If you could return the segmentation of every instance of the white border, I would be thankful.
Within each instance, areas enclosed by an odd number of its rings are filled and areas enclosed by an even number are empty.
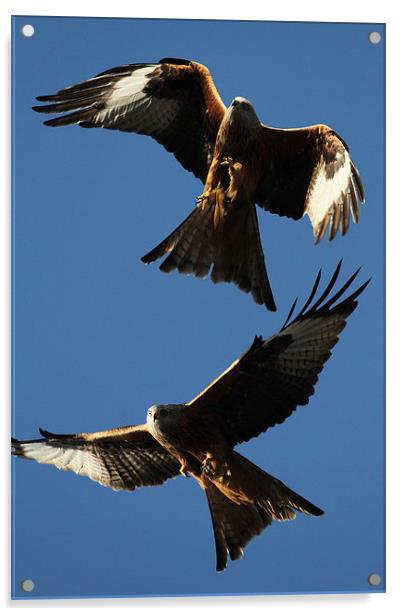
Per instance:
[[[0,227],[0,285],[3,300],[0,304],[0,391],[2,395],[3,437],[2,460],[2,503],[0,518],[2,523],[4,552],[0,564],[0,606],[17,610],[28,608],[36,610],[65,608],[75,610],[124,607],[146,612],[162,609],[168,612],[190,609],[195,612],[216,609],[238,613],[248,608],[257,613],[270,609],[293,615],[297,609],[298,616],[342,611],[345,616],[362,614],[376,615],[382,610],[390,611],[400,605],[402,596],[400,579],[402,544],[399,518],[400,512],[401,480],[397,469],[402,468],[399,442],[402,437],[402,412],[397,384],[401,371],[397,353],[401,335],[397,317],[401,314],[400,291],[401,269],[402,265],[399,234],[402,227],[402,202],[396,185],[397,168],[400,176],[402,167],[398,139],[402,135],[400,118],[402,108],[400,63],[397,59],[402,58],[401,12],[394,0],[355,2],[339,0],[335,3],[327,3],[320,0],[283,0],[264,4],[259,0],[220,2],[204,0],[202,4],[178,1],[143,3],[114,0],[111,9],[109,3],[95,3],[88,0],[51,1],[3,0],[0,7],[1,31],[3,112],[1,116],[3,141],[1,170],[3,194]],[[185,598],[169,599],[133,599],[10,601],[9,544],[9,453],[10,366],[10,273],[10,105],[5,102],[10,99],[10,18],[11,14],[28,15],[47,15],[238,19],[257,19],[291,21],[371,22],[387,23],[387,413],[387,593],[368,595],[316,595],[294,596]],[[366,131],[369,143],[370,126],[363,126],[362,130]],[[363,508],[371,503],[361,503]]]

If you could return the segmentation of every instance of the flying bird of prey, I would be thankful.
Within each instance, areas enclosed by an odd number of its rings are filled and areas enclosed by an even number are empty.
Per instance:
[[[85,81],[59,91],[55,94],[36,97],[43,105],[32,107],[36,111],[47,114],[64,114],[44,122],[49,126],[78,125],[85,128],[100,127],[148,135],[157,140],[187,169],[203,182],[204,189],[195,209],[169,236],[141,259],[148,264],[168,254],[160,268],[165,273],[173,270],[205,278],[210,271],[213,282],[232,282],[245,292],[251,292],[255,301],[271,310],[276,309],[266,270],[259,230],[255,204],[270,212],[298,220],[307,213],[312,223],[316,244],[320,241],[328,227],[331,241],[340,227],[342,234],[347,232],[351,213],[354,222],[358,222],[360,202],[364,202],[364,190],[358,172],[349,155],[346,143],[334,130],[324,124],[292,129],[272,128],[260,123],[252,104],[242,97],[236,97],[227,109],[223,103],[207,68],[198,62],[164,57],[158,64],[131,64],[111,69]]]
[[[216,567],[219,572],[226,567],[228,554],[233,561],[243,555],[244,546],[274,520],[293,520],[296,511],[319,516],[323,511],[235,451],[235,445],[247,441],[288,418],[298,405],[307,405],[318,377],[350,315],[357,306],[357,298],[367,285],[368,281],[346,298],[336,303],[354,281],[358,271],[325,303],[339,275],[340,263],[322,296],[313,304],[320,278],[319,273],[308,301],[296,318],[290,322],[295,303],[281,331],[266,340],[256,337],[248,350],[194,399],[187,403],[150,406],[145,424],[113,429],[102,432],[60,435],[40,430],[43,439],[23,441],[12,440],[15,455],[75,472],[116,490],[133,490],[140,486],[158,485],[181,473],[192,476],[206,493],[212,520],[216,549]]]

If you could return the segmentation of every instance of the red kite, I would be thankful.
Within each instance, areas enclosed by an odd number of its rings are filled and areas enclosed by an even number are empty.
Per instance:
[[[33,107],[35,111],[50,114],[68,112],[45,122],[49,127],[76,124],[84,128],[100,127],[149,135],[174,154],[178,161],[204,183],[204,189],[193,212],[160,244],[142,258],[142,262],[149,263],[170,253],[159,268],[165,272],[177,271],[205,278],[212,267],[211,277],[214,282],[232,282],[244,291],[251,292],[255,301],[271,310],[276,309],[265,266],[259,231],[255,204],[271,212],[297,220],[307,213],[312,223],[316,244],[320,241],[328,227],[331,241],[340,227],[342,234],[347,232],[351,213],[354,223],[359,220],[359,204],[364,202],[364,191],[358,172],[349,155],[347,145],[335,131],[323,124],[293,129],[275,129],[260,123],[251,102],[237,96],[227,109],[223,103],[207,68],[196,62],[180,59],[164,58],[157,64],[131,64],[111,69],[92,78],[51,95],[38,97],[39,101],[49,104]]]
[[[307,404],[322,369],[357,303],[356,299],[367,285],[369,280],[345,299],[336,304],[355,279],[357,272],[324,304],[336,282],[340,267],[340,263],[322,296],[311,306],[319,284],[319,274],[307,302],[297,317],[289,323],[295,303],[281,331],[266,340],[256,337],[247,352],[191,401],[184,404],[155,405],[149,408],[146,424],[108,430],[103,432],[59,435],[39,430],[44,438],[30,441],[13,440],[13,454],[84,475],[115,490],[133,490],[137,487],[161,484],[180,473],[192,476],[206,493],[213,524],[218,572],[226,567],[228,554],[233,561],[243,555],[244,546],[274,520],[293,520],[296,511],[318,516],[324,512],[232,449],[237,444],[247,441],[288,418],[297,406]]]

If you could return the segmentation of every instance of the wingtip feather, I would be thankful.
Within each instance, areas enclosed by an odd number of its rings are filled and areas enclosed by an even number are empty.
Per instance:
[[[307,301],[301,310],[291,323],[290,322],[297,300],[293,303],[288,316],[280,331],[284,331],[288,325],[293,323],[303,318],[307,318],[316,312],[329,310],[333,307],[338,308],[348,305],[352,306],[357,297],[361,294],[371,281],[371,277],[366,281],[355,291],[335,306],[334,305],[345,293],[352,284],[360,272],[362,267],[361,265],[346,281],[337,292],[332,295],[325,304],[324,302],[330,294],[338,279],[342,265],[343,259],[341,258],[338,263],[332,276],[324,291],[310,308],[310,305],[313,300],[318,288],[321,276],[321,269],[317,276],[309,297]]]

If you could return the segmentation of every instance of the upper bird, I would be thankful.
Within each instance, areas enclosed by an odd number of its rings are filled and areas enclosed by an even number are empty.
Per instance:
[[[100,127],[149,135],[174,154],[177,160],[204,183],[204,189],[193,212],[162,242],[141,259],[147,264],[170,252],[159,268],[166,273],[177,268],[179,272],[205,277],[212,267],[211,277],[214,282],[234,282],[242,291],[251,292],[255,301],[271,310],[276,309],[266,270],[259,232],[255,203],[271,212],[297,220],[307,213],[312,223],[316,244],[320,241],[328,227],[331,241],[340,227],[343,235],[347,232],[351,213],[354,223],[359,220],[359,205],[364,202],[364,192],[358,171],[351,159],[345,141],[333,130],[324,124],[292,129],[279,129],[268,127],[260,122],[251,103],[242,97],[236,97],[227,109],[223,103],[208,69],[198,62],[165,57],[157,64],[131,64],[111,69],[83,82],[37,99],[48,104],[32,107],[35,111],[48,114],[64,114],[44,122],[49,126],[78,125],[85,128]]]
[[[153,405],[148,411],[146,424],[113,429],[100,432],[58,435],[41,430],[42,439],[22,441],[13,439],[13,454],[75,472],[116,490],[133,490],[137,487],[161,484],[180,473],[191,475],[206,493],[213,524],[218,572],[226,567],[228,556],[233,560],[238,559],[249,541],[275,520],[293,520],[296,511],[317,516],[323,514],[322,510],[235,451],[234,447],[285,421],[299,405],[307,405],[317,380],[351,314],[358,304],[358,298],[369,281],[345,297],[358,272],[354,273],[339,290],[331,294],[340,272],[340,263],[323,293],[316,299],[320,278],[319,274],[307,301],[297,316],[290,322],[295,303],[281,331],[265,340],[257,336],[249,349],[226,370],[190,402],[182,404]]]

